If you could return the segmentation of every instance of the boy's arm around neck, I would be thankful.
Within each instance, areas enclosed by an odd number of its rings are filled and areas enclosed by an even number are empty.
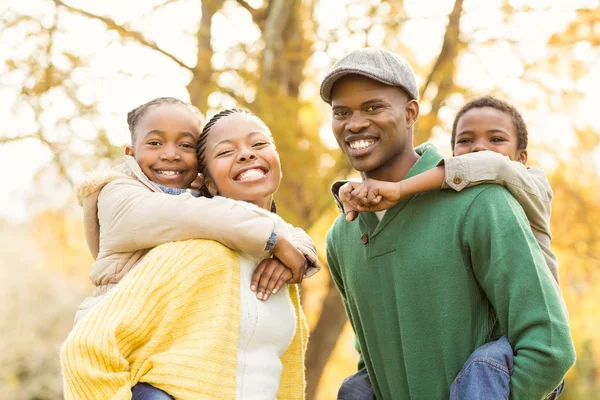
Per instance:
[[[514,370],[511,378],[510,399],[542,399],[558,385],[575,361],[575,353],[565,306],[558,286],[551,276],[521,208],[507,191],[496,186],[489,186],[480,192],[466,211],[461,229],[463,248],[471,264],[474,276],[495,310],[502,333],[506,334],[514,351]]]
[[[110,183],[103,188],[98,198],[98,217],[101,228],[101,251],[127,252],[154,247],[167,242],[191,239],[213,239],[231,248],[258,255],[266,255],[265,246],[273,231],[277,230],[276,220],[266,211],[247,203],[219,197],[211,199],[205,198],[195,198],[187,193],[178,196],[152,192],[135,180],[119,179]]]
[[[511,160],[507,157],[491,151],[482,151],[444,159],[439,163],[445,167],[445,178],[442,188],[450,188],[459,191],[466,187],[474,186],[485,183],[499,184],[507,188],[523,208],[531,226],[547,235],[551,240],[550,225],[552,190],[543,170],[538,167],[527,167],[519,162]]]

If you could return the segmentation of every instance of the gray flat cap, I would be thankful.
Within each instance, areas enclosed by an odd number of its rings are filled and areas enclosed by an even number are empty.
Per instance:
[[[346,75],[353,74],[361,75],[391,86],[402,87],[412,99],[418,100],[419,94],[414,71],[405,59],[398,55],[389,51],[382,49],[363,48],[351,52],[337,62],[323,80],[321,84],[320,91],[321,98],[327,103],[331,105],[331,92],[333,87],[337,80]]]

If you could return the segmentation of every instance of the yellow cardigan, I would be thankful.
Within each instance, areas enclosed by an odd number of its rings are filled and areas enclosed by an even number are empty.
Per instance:
[[[135,269],[126,276],[109,295],[75,326],[61,349],[61,362],[66,399],[131,399],[131,387],[140,382],[148,383],[167,392],[176,399],[236,399],[236,364],[238,344],[240,290],[239,275],[240,264],[236,252],[216,242],[208,240],[189,240],[164,244],[150,251]],[[304,399],[304,356],[307,344],[308,328],[301,306],[297,285],[289,285],[289,293],[297,314],[297,329],[291,344],[282,357],[283,369],[277,399]]]

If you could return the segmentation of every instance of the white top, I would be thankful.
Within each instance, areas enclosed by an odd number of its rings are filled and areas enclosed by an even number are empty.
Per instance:
[[[281,377],[282,367],[281,357],[292,341],[296,328],[296,314],[286,285],[275,295],[271,295],[268,301],[257,300],[256,293],[250,290],[251,277],[260,260],[244,253],[238,252],[240,263],[240,313],[239,342],[237,358],[237,367],[236,400],[257,400],[276,399]]]
[[[376,211],[375,213],[378,219],[381,220],[382,220],[387,210],[382,210],[380,211]]]

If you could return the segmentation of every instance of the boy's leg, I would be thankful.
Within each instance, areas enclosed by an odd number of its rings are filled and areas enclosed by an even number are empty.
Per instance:
[[[165,392],[146,383],[137,383],[132,389],[132,400],[173,400],[173,398]]]
[[[476,350],[471,355],[463,366],[459,374],[451,385],[450,396],[450,400],[478,400],[482,399],[491,400],[508,400],[510,379],[513,369],[513,351],[506,337],[503,337],[493,342],[488,343],[480,347]]]
[[[366,368],[363,368],[355,374],[345,379],[339,388],[337,400],[375,400],[375,395],[372,389]]]

